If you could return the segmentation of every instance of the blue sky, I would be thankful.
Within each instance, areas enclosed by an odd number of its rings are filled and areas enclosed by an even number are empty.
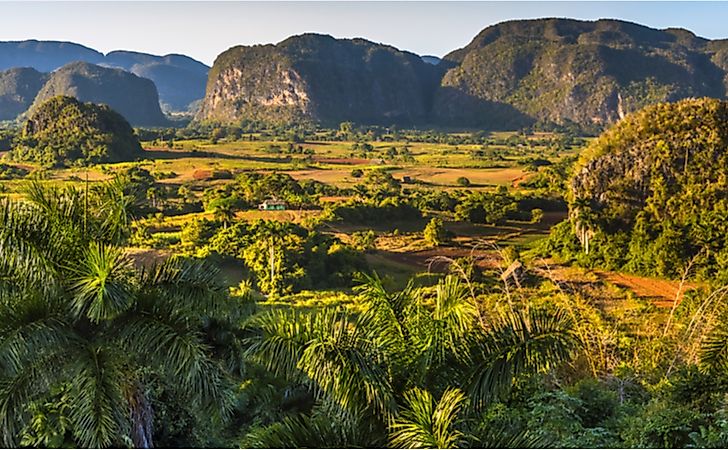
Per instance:
[[[382,42],[421,54],[441,55],[465,45],[484,27],[506,20],[545,17],[567,17],[581,19],[615,18],[632,21],[657,28],[682,27],[708,38],[728,38],[728,3],[714,2],[445,2],[344,2],[197,2],[191,1],[135,2],[35,2],[0,2],[0,40],[48,39],[78,42],[104,52],[118,49],[135,50],[157,54],[184,53],[211,65],[217,54],[234,45],[278,42],[291,35],[306,32],[326,33],[338,37],[363,37],[376,42]]]

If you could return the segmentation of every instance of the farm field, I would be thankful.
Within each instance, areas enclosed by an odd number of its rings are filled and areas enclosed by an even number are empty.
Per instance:
[[[360,141],[319,141],[311,139],[295,144],[254,134],[240,140],[214,143],[204,139],[176,139],[172,145],[161,145],[156,141],[141,142],[145,153],[135,162],[52,169],[44,169],[33,163],[6,163],[30,171],[30,177],[50,186],[83,186],[110,180],[120,173],[133,167],[145,169],[152,174],[160,185],[174,189],[189,185],[193,196],[199,197],[204,190],[232,183],[235,175],[241,173],[284,173],[299,181],[311,180],[350,190],[362,181],[351,173],[383,169],[402,182],[404,188],[439,191],[490,191],[501,186],[513,192],[520,191],[520,184],[533,176],[538,170],[528,166],[528,160],[542,159],[551,164],[579,154],[580,146],[558,149],[551,142],[558,138],[558,134],[537,132],[520,138],[518,143],[486,145],[425,143],[414,140],[371,141],[365,151],[357,148]],[[512,222],[498,226],[478,225],[454,219],[450,213],[443,216],[445,228],[455,236],[448,245],[433,248],[422,239],[422,231],[428,220],[396,222],[387,221],[367,226],[323,221],[323,232],[348,242],[352,233],[373,229],[377,231],[376,246],[367,254],[367,259],[375,269],[398,278],[401,282],[422,272],[440,273],[447,270],[447,260],[471,258],[480,269],[493,270],[501,268],[502,262],[497,249],[514,245],[526,249],[547,235],[551,227],[566,217],[564,212],[547,212],[540,223]],[[137,219],[152,234],[177,243],[183,225],[196,220],[213,220],[216,213],[209,211],[178,213]],[[675,289],[674,282],[651,283],[641,281],[639,277],[611,272],[601,272],[599,277],[629,289],[640,298],[653,298],[666,305]],[[322,216],[322,209],[308,207],[281,211],[260,211],[255,208],[234,212],[234,220],[250,222],[260,220],[300,223]],[[173,243],[171,248],[137,248],[132,253],[137,261],[148,264],[175,252]],[[239,264],[229,260],[223,267],[231,286],[243,280]],[[16,197],[25,180],[0,181],[6,196]],[[491,134],[492,138],[505,142],[516,137],[516,133],[498,132]],[[345,195],[320,198],[333,203],[351,198]],[[469,181],[466,187],[458,183],[463,177]],[[287,154],[291,146],[296,148],[295,153]],[[406,149],[406,159],[398,153]],[[454,138],[468,134],[452,134]]]

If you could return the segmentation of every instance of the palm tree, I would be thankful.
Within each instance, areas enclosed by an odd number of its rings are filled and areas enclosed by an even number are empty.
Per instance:
[[[589,254],[590,248],[590,240],[594,233],[593,230],[597,223],[597,216],[592,208],[590,200],[585,198],[577,198],[572,202],[570,214],[574,225],[574,229],[578,239],[584,248],[586,254]]]
[[[35,185],[29,189],[27,202],[6,201],[0,205],[0,215],[6,219],[0,231],[0,363],[0,431],[5,446],[18,445],[20,432],[28,421],[28,406],[62,386],[68,397],[68,420],[76,445],[95,447],[120,446],[152,447],[153,413],[145,384],[149,372],[162,378],[208,414],[224,415],[231,404],[225,369],[212,355],[204,331],[212,319],[225,316],[227,290],[218,280],[216,271],[199,263],[174,258],[147,269],[136,269],[129,258],[111,243],[120,241],[127,232],[123,224],[129,223],[103,193],[89,200],[75,190],[44,190]]]
[[[361,314],[351,315],[339,310],[308,312],[286,309],[269,310],[251,323],[259,332],[249,343],[248,355],[251,360],[293,383],[309,386],[317,402],[309,414],[275,423],[248,436],[260,446],[312,445],[311,441],[293,438],[298,429],[336,423],[345,428],[330,441],[320,440],[313,446],[383,446],[362,430],[388,429],[393,444],[401,447],[458,446],[464,438],[458,414],[469,414],[507,393],[516,378],[544,371],[568,359],[576,343],[568,318],[561,312],[550,314],[540,310],[514,311],[484,328],[469,290],[455,277],[447,277],[438,284],[432,296],[410,285],[398,293],[387,292],[377,275],[365,278],[359,287]],[[527,442],[516,437],[496,434],[493,440]],[[333,430],[326,427],[321,436],[330,436]],[[441,396],[436,405],[431,392]],[[467,402],[473,405],[465,411]]]

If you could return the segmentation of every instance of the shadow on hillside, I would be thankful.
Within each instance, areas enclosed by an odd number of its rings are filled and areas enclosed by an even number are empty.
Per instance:
[[[436,121],[445,125],[453,125],[479,127],[491,130],[514,130],[532,125],[536,119],[520,111],[509,104],[494,101],[486,100],[465,92],[458,88],[450,86],[441,86],[435,96],[432,115]]]

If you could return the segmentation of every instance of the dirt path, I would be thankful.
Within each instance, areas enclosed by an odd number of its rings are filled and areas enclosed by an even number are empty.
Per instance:
[[[583,289],[588,289],[599,284],[610,283],[620,288],[629,290],[637,297],[651,302],[659,308],[671,308],[676,300],[681,302],[685,292],[701,287],[698,283],[686,282],[681,289],[680,280],[671,280],[654,278],[619,272],[603,270],[591,270],[556,264],[549,264],[548,260],[546,263],[535,267],[534,271],[541,276],[549,278],[558,283],[576,290]]]
[[[671,308],[676,299],[680,302],[685,292],[698,287],[696,284],[686,282],[681,288],[679,280],[672,280],[658,279],[616,272],[604,271],[597,270],[593,272],[602,280],[610,282],[620,287],[629,289],[638,297],[650,300],[657,306]]]

